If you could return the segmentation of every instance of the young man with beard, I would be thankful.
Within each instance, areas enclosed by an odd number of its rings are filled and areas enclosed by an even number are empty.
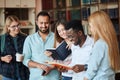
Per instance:
[[[52,59],[48,57],[44,54],[44,51],[48,48],[52,48],[54,43],[54,35],[50,30],[49,32],[50,24],[50,17],[48,13],[47,12],[43,12],[43,11],[39,13],[38,12],[36,23],[38,27],[39,30],[37,30],[39,31],[33,34],[28,36],[25,41],[24,46],[23,52],[24,54],[24,58],[23,63],[27,66],[29,67],[30,71],[30,79],[28,80],[59,80],[59,72],[51,66],[46,64],[45,61],[48,61]],[[44,74],[42,73],[45,72]]]
[[[92,38],[88,36],[85,35],[82,24],[81,25],[81,21],[77,20],[73,20],[69,22],[68,22],[66,27],[65,27],[67,34],[68,37],[70,41],[71,41],[75,44],[71,46],[72,54],[72,60],[70,64],[72,66],[72,70],[74,71],[73,75],[72,80],[83,80],[83,79],[85,72],[86,68],[87,70],[87,66],[90,55],[92,48],[92,46],[94,42]]]

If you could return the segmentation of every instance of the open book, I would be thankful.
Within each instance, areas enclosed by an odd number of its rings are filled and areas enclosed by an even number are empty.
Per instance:
[[[67,59],[65,58],[71,54],[71,50],[67,48],[66,49],[67,43],[64,41],[62,42],[61,43],[57,48],[47,49],[45,50],[48,51],[52,52],[52,55],[51,55],[53,59],[58,60],[62,60]]]
[[[59,68],[60,67],[65,68],[67,70],[71,70],[72,68],[71,67],[61,63],[53,62],[48,61],[45,63],[49,64],[54,65],[54,66]]]

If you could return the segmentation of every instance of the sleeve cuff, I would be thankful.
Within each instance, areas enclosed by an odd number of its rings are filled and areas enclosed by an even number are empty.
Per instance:
[[[86,71],[88,67],[88,64],[85,64],[84,67],[85,72]]]
[[[24,65],[28,67],[28,63],[30,60],[29,58],[28,60],[24,60],[23,63]]]

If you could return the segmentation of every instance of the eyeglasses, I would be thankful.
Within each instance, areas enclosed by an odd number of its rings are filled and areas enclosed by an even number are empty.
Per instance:
[[[20,28],[20,24],[17,24],[19,25],[17,25],[11,26],[9,27],[13,29]]]

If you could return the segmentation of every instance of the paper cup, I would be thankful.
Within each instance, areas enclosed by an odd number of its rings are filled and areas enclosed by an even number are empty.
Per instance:
[[[17,53],[16,54],[16,61],[18,62],[22,62],[23,60],[23,54]]]

